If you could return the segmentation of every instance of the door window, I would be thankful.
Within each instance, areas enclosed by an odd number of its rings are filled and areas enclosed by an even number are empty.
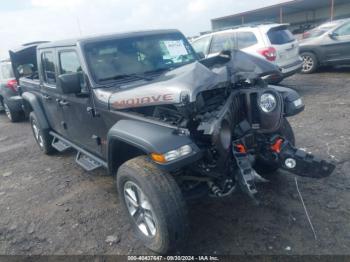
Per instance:
[[[82,93],[87,91],[87,87],[84,78],[82,69],[78,55],[75,51],[64,51],[59,53],[59,67],[60,74],[77,73],[79,73],[80,79],[80,84],[82,89]]]
[[[5,64],[1,64],[1,68],[2,78],[5,79],[9,79],[14,78],[14,76],[11,64],[9,63],[3,63]]]
[[[59,56],[60,58],[60,70],[61,74],[72,73],[81,72],[82,70],[78,56],[76,52],[74,51],[64,51],[66,52],[61,52]]]
[[[339,35],[340,36],[349,36],[350,34],[350,23],[348,23],[344,25],[335,31],[335,33]]]
[[[209,46],[211,38],[210,36],[206,36],[193,42],[192,45],[196,52],[199,53],[201,52],[206,55],[208,51]]]
[[[52,52],[44,52],[42,55],[43,76],[43,78],[44,82],[48,84],[55,85],[56,83],[56,77],[54,60],[54,56]]]
[[[232,33],[227,33],[223,34],[218,34],[213,36],[210,53],[217,53],[223,51],[229,50],[233,50],[235,48],[234,39],[234,34]]]
[[[237,41],[237,45],[238,49],[241,49],[249,47],[254,45],[258,43],[258,41],[254,34],[255,33],[249,32],[237,32],[236,35]]]

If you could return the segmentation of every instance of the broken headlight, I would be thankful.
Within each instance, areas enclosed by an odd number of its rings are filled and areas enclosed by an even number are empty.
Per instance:
[[[260,97],[259,102],[259,106],[263,112],[268,113],[273,112],[275,109],[277,105],[277,100],[275,96],[271,93],[263,93]]]

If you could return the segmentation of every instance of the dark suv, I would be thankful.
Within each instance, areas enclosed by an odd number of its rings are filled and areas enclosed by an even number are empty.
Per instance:
[[[5,111],[6,114],[10,121],[15,122],[19,121],[23,118],[22,101],[21,97],[19,96],[18,89],[17,81],[13,73],[12,65],[8,60],[0,61],[0,111]]]
[[[303,34],[303,39],[300,43],[300,52],[303,62],[302,73],[306,74],[315,72],[320,66],[331,65],[350,65],[350,19],[344,19],[325,23],[314,29]]]
[[[20,60],[32,64],[33,76],[19,78],[25,108],[29,113],[34,136],[42,151],[48,154],[73,148],[77,150],[76,162],[87,171],[106,166],[109,173],[114,176],[120,199],[131,221],[137,235],[148,248],[160,253],[178,248],[188,232],[185,200],[208,196],[217,198],[229,196],[239,188],[257,202],[255,180],[261,176],[272,180],[276,175],[273,171],[282,168],[299,175],[318,178],[330,175],[334,169],[333,165],[295,148],[295,141],[293,131],[286,118],[297,114],[303,110],[304,106],[299,95],[291,89],[267,85],[260,77],[280,72],[277,67],[266,61],[239,51],[222,53],[217,56],[199,61],[196,54],[184,36],[178,30],[161,30],[157,31],[136,32],[42,44],[36,48],[30,47],[26,55],[37,59],[30,61],[21,58],[21,54],[12,52],[11,57],[18,68]]]

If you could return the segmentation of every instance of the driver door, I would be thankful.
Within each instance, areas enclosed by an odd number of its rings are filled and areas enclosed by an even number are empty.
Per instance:
[[[81,73],[81,82],[82,92],[79,94],[63,94],[62,99],[63,103],[62,108],[69,138],[73,142],[83,148],[95,154],[101,155],[101,145],[97,136],[99,128],[103,125],[101,118],[93,115],[89,109],[93,107],[92,97],[90,91],[87,87],[80,61],[81,61],[77,51],[75,48],[62,48],[57,49],[58,65],[58,71],[60,75],[70,73]]]

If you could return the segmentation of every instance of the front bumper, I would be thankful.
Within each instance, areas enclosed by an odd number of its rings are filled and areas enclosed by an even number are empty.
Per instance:
[[[316,178],[323,178],[331,175],[335,168],[335,165],[312,155],[302,150],[298,149],[294,147],[287,141],[282,144],[280,152],[278,152],[278,159],[280,164],[282,168],[296,175],[305,177]]]
[[[335,168],[335,165],[296,148],[287,140],[279,136],[275,136],[269,141],[262,142],[263,146],[262,150],[256,152],[257,156],[261,158],[266,162],[272,165],[275,165],[289,172],[302,177],[319,178],[323,178],[331,175]],[[257,189],[255,185],[255,177],[256,173],[252,165],[252,159],[248,149],[242,144],[234,142],[232,146],[233,156],[237,164],[238,169],[237,180],[242,190],[254,200],[256,201],[255,196]]]

